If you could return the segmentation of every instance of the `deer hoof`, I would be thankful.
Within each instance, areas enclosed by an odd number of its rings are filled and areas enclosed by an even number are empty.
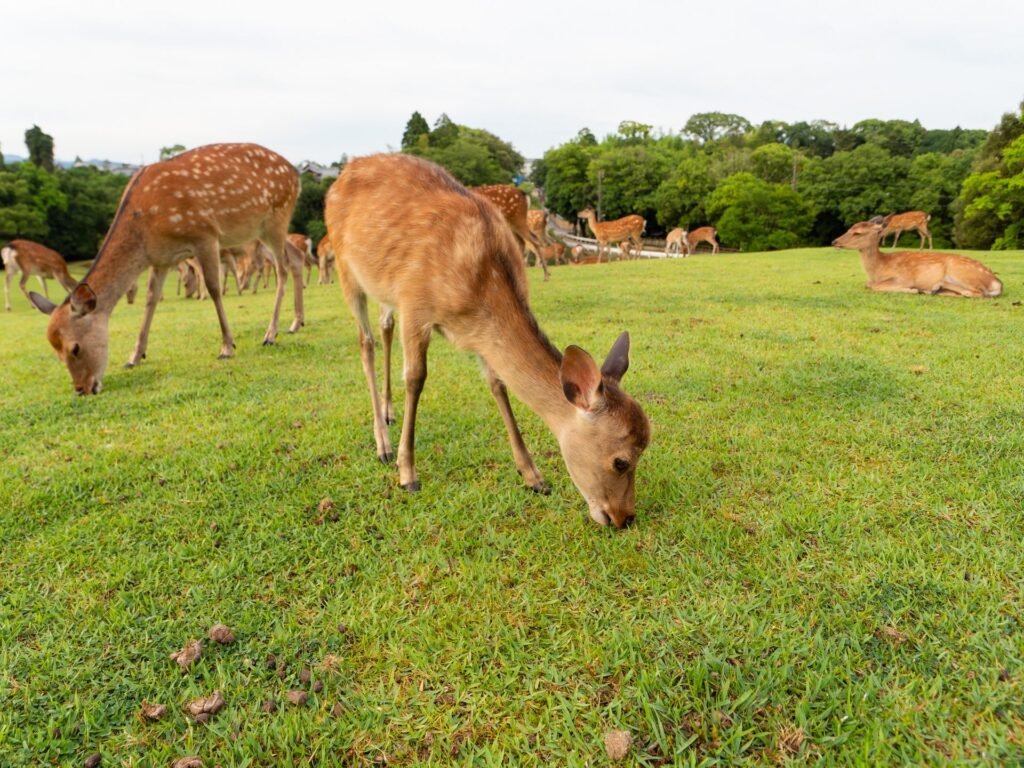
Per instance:
[[[218,360],[224,360],[229,359],[233,356],[231,354],[223,352],[218,355]]]
[[[550,495],[551,491],[551,486],[545,481],[541,481],[535,485],[529,486],[529,489],[534,492],[543,495]]]
[[[135,367],[135,363],[131,361],[127,361],[129,362],[124,363],[123,368],[129,370]]]
[[[275,344],[274,340],[270,339],[265,339],[262,343],[263,346],[271,346]]]
[[[418,492],[421,488],[420,484],[418,480],[405,484],[401,484],[402,489],[408,492]]]
[[[379,459],[381,463],[386,465],[392,462],[394,458],[394,454],[391,452],[387,452],[378,455],[378,459]]]

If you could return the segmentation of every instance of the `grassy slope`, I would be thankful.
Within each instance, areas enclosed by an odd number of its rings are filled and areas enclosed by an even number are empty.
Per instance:
[[[240,349],[234,361],[216,361],[219,338],[211,305],[168,297],[157,312],[147,363],[130,373],[118,367],[132,347],[142,306],[120,307],[112,320],[112,364],[101,397],[73,398],[69,378],[45,344],[43,319],[18,295],[0,343],[4,390],[0,428],[0,764],[77,763],[96,750],[127,765],[163,765],[188,752],[223,766],[353,762],[584,765],[606,762],[601,738],[611,727],[631,730],[637,764],[774,761],[788,755],[833,764],[1024,758],[1022,585],[1024,465],[1021,253],[985,255],[1010,288],[999,301],[976,301],[868,293],[855,254],[809,250],[557,269],[546,286],[531,269],[534,309],[553,340],[602,355],[623,327],[633,332],[633,362],[625,381],[652,418],[655,438],[639,470],[638,527],[621,533],[592,525],[540,420],[518,406],[526,438],[555,492],[542,498],[521,489],[498,415],[474,360],[437,338],[417,429],[421,494],[401,493],[395,470],[376,463],[354,328],[336,285],[311,289],[307,328],[270,349],[259,348],[272,296],[229,298],[227,308]],[[166,656],[219,620],[234,627],[239,643],[209,650],[192,676],[182,676]],[[180,705],[218,687],[229,702],[208,726],[190,725]],[[303,709],[281,702],[303,663],[325,684]],[[163,721],[146,725],[135,715],[143,698],[169,705]],[[338,521],[316,525],[318,500],[330,496],[341,513]],[[283,682],[262,663],[271,651],[290,663]],[[260,711],[268,697],[283,704],[275,715]]]

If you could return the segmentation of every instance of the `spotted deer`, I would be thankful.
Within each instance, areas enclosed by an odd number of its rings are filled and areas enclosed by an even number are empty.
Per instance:
[[[331,245],[329,236],[325,235],[320,241],[317,247],[318,270],[319,272],[318,280],[320,284],[327,284],[331,282],[331,275],[334,268],[335,257]]]
[[[886,226],[884,222],[867,221],[855,224],[842,236],[833,241],[833,246],[859,250],[863,267],[868,277],[867,287],[873,290],[889,292],[922,293],[966,297],[998,297],[1002,291],[1002,283],[989,268],[976,260],[956,254],[913,251],[882,253],[879,248],[880,241],[885,236]]]
[[[545,280],[549,279],[550,275],[546,262],[541,254],[545,241],[543,237],[537,237],[531,230],[528,224],[528,206],[526,195],[513,185],[500,185],[471,186],[470,191],[488,200],[496,206],[510,227],[524,254],[528,250],[532,252],[543,270]]]
[[[640,407],[619,385],[629,365],[629,334],[621,334],[601,367],[581,347],[569,346],[563,354],[548,341],[528,305],[526,271],[517,242],[496,209],[436,165],[408,155],[388,154],[350,160],[326,196],[325,216],[335,255],[342,291],[357,323],[363,368],[371,400],[377,455],[383,463],[394,457],[375,374],[373,331],[369,320],[367,298],[375,298],[382,306],[385,366],[390,352],[392,312],[397,309],[404,357],[405,407],[398,457],[400,487],[412,492],[420,488],[414,457],[416,410],[426,377],[426,352],[435,328],[460,347],[478,354],[506,428],[518,470],[529,488],[546,494],[549,490],[524,443],[509,402],[508,388],[542,419],[558,440],[569,474],[586,501],[592,518],[599,523],[627,526],[635,517],[634,481],[637,464],[650,439],[649,421]]]
[[[202,268],[205,284],[217,312],[222,338],[220,358],[232,357],[235,346],[223,305],[218,277],[219,250],[259,238],[276,257],[278,284],[274,310],[263,344],[275,343],[287,272],[285,236],[299,190],[299,174],[282,156],[255,144],[216,144],[200,147],[140,169],[128,182],[109,230],[88,273],[59,307],[37,294],[30,294],[36,307],[51,316],[47,332],[49,342],[69,370],[77,393],[99,393],[108,358],[108,320],[117,300],[146,268],[150,269],[145,312],[140,335],[125,367],[135,367],[145,356],[151,323],[168,271],[184,258],[195,258]],[[295,319],[290,330],[296,331],[303,323],[301,270],[295,282]]]
[[[48,288],[45,278],[55,279],[69,292],[77,283],[70,275],[63,257],[58,253],[44,245],[25,239],[10,240],[0,251],[5,273],[5,306],[7,311],[11,311],[10,296],[11,281],[17,273],[21,273],[19,287],[25,295],[31,301],[26,285],[32,274],[36,276],[48,299]]]
[[[595,213],[592,208],[588,207],[576,215],[580,218],[585,219],[598,242],[597,257],[600,264],[602,250],[607,251],[610,259],[610,245],[619,244],[626,240],[631,240],[639,252],[642,248],[641,238],[646,226],[646,222],[643,217],[633,214],[609,222],[597,222]]]
[[[667,234],[664,252],[666,256],[673,255],[688,255],[689,247],[687,236],[687,232],[683,229],[678,227],[673,229]]]
[[[532,209],[527,211],[527,227],[537,240],[543,244],[548,244],[549,239],[547,233],[548,216],[545,210],[538,209]]]
[[[706,226],[685,233],[687,251],[687,255],[692,255],[696,250],[698,244],[702,242],[706,242],[712,246],[712,254],[718,254],[720,250],[719,243],[717,240],[717,231],[714,227]]]
[[[933,247],[931,234],[928,227],[931,215],[922,211],[911,211],[897,214],[891,214],[883,219],[884,230],[882,236],[883,246],[885,237],[890,234],[895,234],[891,247],[895,248],[899,238],[904,231],[917,230],[921,240],[919,248],[923,250],[926,237],[929,250]]]

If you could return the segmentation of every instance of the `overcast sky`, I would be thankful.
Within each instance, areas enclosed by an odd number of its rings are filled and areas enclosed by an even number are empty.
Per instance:
[[[491,130],[531,158],[572,137],[584,125],[601,137],[627,118],[676,132],[695,111],[737,112],[752,121],[828,119],[846,125],[868,117],[918,119],[928,128],[990,128],[1024,98],[1024,1],[982,0],[953,4],[920,0],[840,2],[705,0],[701,2],[495,2],[463,0],[404,2],[262,2],[104,0],[99,3],[33,0],[6,4],[0,12],[0,143],[5,153],[25,155],[23,132],[35,122],[55,138],[57,158],[106,158],[133,162],[154,161],[161,146],[247,140],[259,142],[294,160],[313,159],[323,162],[398,146],[408,116],[417,109],[432,123],[442,111],[459,123]]]

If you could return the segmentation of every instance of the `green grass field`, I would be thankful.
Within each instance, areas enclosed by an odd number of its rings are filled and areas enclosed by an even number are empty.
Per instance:
[[[143,307],[120,305],[111,321],[111,362],[100,397],[78,398],[44,338],[45,319],[16,294],[0,343],[0,765],[78,765],[98,751],[105,765],[166,766],[181,755],[200,754],[208,766],[351,765],[605,765],[604,733],[624,728],[635,740],[625,765],[758,764],[792,761],[830,765],[1021,763],[1024,759],[1024,333],[1023,253],[982,254],[1008,287],[1000,300],[971,300],[869,293],[855,253],[820,249],[556,269],[547,285],[530,269],[533,310],[556,345],[580,344],[601,360],[621,329],[633,334],[631,367],[623,382],[651,416],[654,437],[637,473],[637,526],[622,532],[593,525],[542,422],[515,402],[526,439],[554,492],[538,497],[520,486],[500,418],[475,359],[436,337],[418,420],[419,495],[400,491],[396,469],[378,464],[352,321],[336,284],[309,289],[306,328],[269,349],[258,346],[270,314],[271,291],[225,301],[239,349],[233,361],[218,361],[219,335],[212,305],[168,296],[157,312],[146,363],[124,372]],[[191,674],[183,675],[167,656],[220,621],[239,637],[234,645],[207,647]],[[192,723],[183,705],[218,688],[228,703],[206,726]],[[168,705],[163,720],[145,723],[138,714],[142,700]],[[288,704],[283,693],[320,682],[304,707]],[[319,520],[323,498],[333,499],[338,519]],[[284,663],[280,674],[265,663],[269,653]]]

